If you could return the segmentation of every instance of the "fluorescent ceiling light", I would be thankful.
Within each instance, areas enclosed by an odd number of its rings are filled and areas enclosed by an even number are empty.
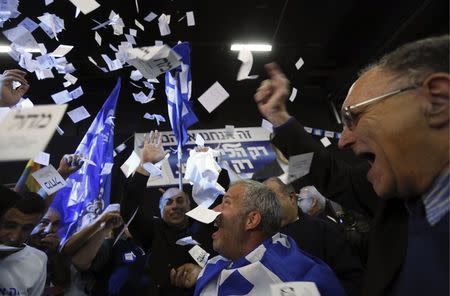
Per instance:
[[[0,53],[7,53],[11,51],[11,47],[6,45],[0,45]],[[38,48],[25,48],[24,52],[35,53],[40,53],[40,49]]]
[[[239,51],[245,48],[246,49],[247,49],[250,51],[271,51],[272,47],[270,44],[232,44],[230,49],[233,51]]]

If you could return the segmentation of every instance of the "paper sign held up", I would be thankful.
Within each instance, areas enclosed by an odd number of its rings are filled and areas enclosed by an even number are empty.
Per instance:
[[[66,181],[62,177],[51,164],[48,166],[43,168],[31,174],[35,179],[42,187],[45,191],[48,196],[56,192],[62,188],[66,186]]]
[[[0,154],[0,161],[27,160],[36,156],[40,151],[44,151],[49,141],[53,135],[68,105],[41,105],[30,108],[11,109],[0,123]]]

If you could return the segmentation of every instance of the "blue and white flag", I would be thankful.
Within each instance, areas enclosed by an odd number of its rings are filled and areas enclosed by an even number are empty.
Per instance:
[[[166,80],[165,78],[166,87],[165,87],[168,105],[168,112],[172,129],[179,145],[184,146],[188,140],[187,128],[196,123],[198,120],[195,114],[192,110],[191,102],[189,100],[191,96],[192,84],[192,80],[190,66],[190,48],[189,43],[185,42],[176,45],[173,49],[175,52],[181,56],[181,65],[178,67],[166,73]]]
[[[270,290],[270,285],[285,282],[307,281],[315,283],[322,296],[345,296],[346,294],[339,281],[331,269],[322,261],[300,250],[293,239],[286,235],[279,233],[267,239],[260,245],[248,254],[233,262],[219,255],[209,260],[199,275],[195,288],[194,296],[213,295],[223,296],[228,295],[267,295]]]
[[[88,159],[96,165],[90,164],[85,161],[82,167],[71,175],[67,180],[67,186],[58,192],[51,206],[59,212],[61,216],[61,227],[59,232],[61,239],[61,246],[63,246],[69,237],[84,226],[88,225],[94,221],[97,217],[109,204],[110,199],[111,173],[106,174],[102,174],[102,170],[105,165],[113,163],[114,118],[116,105],[121,85],[121,79],[119,78],[116,85],[89,128],[76,150],[75,154],[82,154],[84,158]]]

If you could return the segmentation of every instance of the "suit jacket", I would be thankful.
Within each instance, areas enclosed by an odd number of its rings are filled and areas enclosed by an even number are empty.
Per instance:
[[[360,295],[363,269],[359,257],[352,253],[349,243],[346,241],[344,233],[339,230],[337,226],[317,218],[309,216],[298,209],[299,213],[299,219],[282,227],[280,232],[288,235],[294,239],[300,249],[324,261],[334,272],[349,296],[356,296]]]
[[[407,243],[408,214],[403,201],[396,199],[382,200],[375,193],[371,184],[367,181],[366,176],[368,169],[366,165],[354,167],[336,159],[311,137],[295,119],[291,118],[289,122],[276,130],[276,134],[272,141],[282,152],[286,157],[314,151],[310,172],[306,177],[309,183],[314,186],[325,196],[338,202],[345,208],[360,210],[373,217],[373,227],[370,235],[367,268],[363,282],[363,295],[374,296],[388,295],[405,259]]]

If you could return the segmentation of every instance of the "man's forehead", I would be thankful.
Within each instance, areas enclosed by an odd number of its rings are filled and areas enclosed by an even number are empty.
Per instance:
[[[392,90],[391,83],[392,85],[393,74],[379,68],[373,68],[362,75],[352,84],[348,91],[347,96],[342,106],[344,107],[356,104],[371,98]]]
[[[245,192],[245,186],[240,184],[236,184],[238,185],[232,185],[225,194],[224,197],[232,198],[233,199],[237,199],[241,197],[243,197],[243,193]]]

